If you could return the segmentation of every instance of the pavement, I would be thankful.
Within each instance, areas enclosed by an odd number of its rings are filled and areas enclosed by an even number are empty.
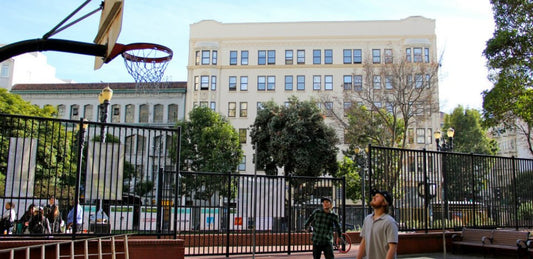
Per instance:
[[[186,256],[185,259],[196,259],[200,258],[205,259],[222,259],[226,258],[237,259],[251,259],[249,258],[266,259],[280,258],[282,259],[286,258],[295,259],[308,259],[312,258],[312,252],[302,252],[300,253],[292,253],[288,256],[286,253],[280,254],[256,254],[255,256],[250,254],[242,255],[230,255],[229,257],[223,256]],[[426,259],[469,259],[492,258],[509,258],[507,257],[493,257],[489,255],[487,256],[472,254],[465,255],[461,254],[452,254],[448,251],[445,257],[443,253],[418,254],[408,255],[399,255],[398,258]],[[357,244],[353,244],[349,252],[344,254],[339,253],[335,251],[335,258],[350,258],[355,259],[356,257],[359,246]]]

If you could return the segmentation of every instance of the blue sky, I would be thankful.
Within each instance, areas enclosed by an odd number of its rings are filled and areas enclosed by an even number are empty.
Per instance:
[[[358,20],[393,20],[419,15],[436,20],[436,27],[438,51],[442,57],[442,64],[440,78],[440,94],[441,110],[448,112],[458,105],[479,109],[482,104],[481,92],[492,87],[487,77],[486,61],[482,55],[486,42],[492,35],[494,28],[490,0],[326,0],[201,0],[159,1],[125,0],[123,23],[118,43],[150,42],[168,46],[174,51],[174,57],[167,69],[165,76],[168,80],[183,81],[187,80],[187,65],[189,25],[198,21],[210,19],[228,23],[241,22],[329,21]],[[30,39],[40,38],[80,5],[85,0],[18,0],[14,1],[1,1],[0,8],[3,12],[0,43],[7,44]],[[55,67],[57,78],[74,80],[76,82],[133,82],[132,78],[127,72],[120,56],[97,71],[93,71],[94,57],[58,52],[44,52],[48,57],[48,63]],[[52,37],[91,43],[96,35],[100,13],[98,13]],[[100,0],[92,0],[79,14],[85,14],[97,8],[100,4]]]

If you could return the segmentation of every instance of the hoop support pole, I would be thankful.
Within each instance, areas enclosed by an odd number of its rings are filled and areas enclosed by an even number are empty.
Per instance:
[[[107,47],[103,45],[66,40],[56,39],[34,39],[30,40],[22,41],[3,46],[0,49],[0,63],[12,57],[29,52],[56,51],[86,55],[106,57]]]

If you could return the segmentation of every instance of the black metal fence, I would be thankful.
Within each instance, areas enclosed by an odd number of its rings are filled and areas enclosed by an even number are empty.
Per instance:
[[[370,184],[368,188],[385,189],[391,191],[394,195],[394,216],[399,223],[401,231],[412,231],[440,229],[459,229],[463,227],[493,228],[497,227],[508,228],[528,228],[533,226],[533,160],[459,153],[370,147],[368,158],[369,172],[367,178]]]
[[[93,235],[129,232],[152,234],[173,234],[164,231],[166,221],[161,220],[161,205],[174,200],[177,193],[176,185],[179,129],[143,127],[75,120],[66,120],[9,115],[1,114],[0,119],[0,204],[4,207],[13,204],[18,224],[5,231],[15,236],[34,235],[51,235],[32,230],[31,214],[38,215],[41,206],[44,214],[51,213],[50,221],[52,235]],[[80,226],[71,230],[67,228],[69,220],[75,224],[77,217]],[[53,217],[51,202],[59,208]],[[79,210],[72,210],[75,201],[79,201]],[[34,204],[35,208],[33,213],[28,211]],[[5,210],[1,216],[5,216],[11,211]]]

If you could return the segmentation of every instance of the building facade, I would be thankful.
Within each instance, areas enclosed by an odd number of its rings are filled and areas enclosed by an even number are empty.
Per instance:
[[[437,63],[435,20],[419,17],[410,17],[401,20],[387,21],[296,22],[264,23],[237,23],[229,24],[208,20],[192,24],[190,30],[188,69],[188,92],[187,105],[188,109],[198,105],[207,106],[227,117],[240,134],[245,157],[238,170],[249,173],[254,171],[252,158],[254,152],[250,143],[249,130],[262,103],[272,100],[279,104],[287,103],[289,96],[297,96],[300,100],[321,99],[327,96],[336,102],[319,102],[323,109],[342,110],[351,105],[346,96],[358,96],[357,92],[370,88],[384,97],[391,84],[387,75],[374,74],[369,80],[367,71],[391,65],[407,63],[432,64]],[[437,108],[428,110],[409,125],[407,132],[408,147],[434,149],[433,133],[440,125],[438,109],[438,81],[435,75],[430,87],[428,74],[411,74],[407,79],[431,90],[431,106]],[[387,102],[364,103],[361,99],[361,104],[379,108],[389,107]],[[339,139],[344,140],[344,129],[337,128]],[[329,117],[326,122],[335,125],[333,118]]]

